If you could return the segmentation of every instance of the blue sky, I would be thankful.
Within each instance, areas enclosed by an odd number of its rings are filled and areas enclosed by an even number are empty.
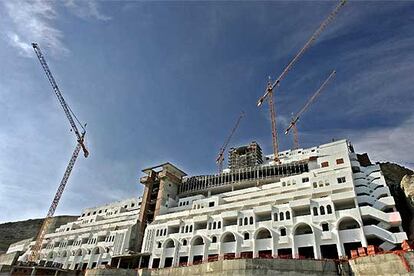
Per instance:
[[[34,40],[40,44],[65,98],[81,120],[88,123],[88,144],[91,153],[89,158],[78,159],[56,214],[79,214],[81,209],[141,194],[142,188],[138,181],[143,168],[170,161],[191,175],[216,172],[215,156],[242,109],[246,114],[230,146],[242,145],[256,139],[267,154],[271,152],[271,134],[267,105],[258,109],[255,102],[263,93],[268,76],[276,77],[335,5],[337,1],[167,2],[91,2],[69,1],[0,1],[0,10],[0,152],[0,222],[44,216],[75,146],[75,137],[29,44]],[[338,75],[298,123],[301,147],[311,146],[342,138],[349,138],[358,152],[368,152],[374,161],[392,161],[413,168],[414,144],[414,92],[414,3],[407,1],[350,1],[316,43],[304,56],[283,81],[275,97],[281,150],[290,148],[293,140],[282,133],[291,113],[296,113],[334,68]]]

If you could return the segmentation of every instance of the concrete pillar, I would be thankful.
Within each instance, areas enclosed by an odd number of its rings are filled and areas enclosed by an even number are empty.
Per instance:
[[[273,232],[272,233],[272,256],[273,258],[277,257],[278,253],[277,252],[277,248],[276,248],[278,237],[277,233]]]
[[[333,229],[332,232],[332,234],[336,236],[336,240],[337,240],[336,244],[338,255],[339,257],[343,257],[345,256],[345,252],[342,242],[341,242],[339,233],[337,229]]]
[[[291,237],[292,243],[292,254],[293,258],[297,258],[298,256],[298,249],[296,247],[295,237],[292,233]]]
[[[203,256],[203,263],[208,261],[208,249],[210,242],[206,240],[204,240]]]
[[[364,232],[362,227],[360,225],[360,236],[362,247],[366,247],[368,246],[366,237],[365,236]]]
[[[31,275],[30,273],[31,276],[35,276],[36,274],[36,269],[34,266],[32,269]]]
[[[234,234],[235,236],[235,258],[239,258],[241,255],[241,240],[238,234]]]
[[[256,238],[254,236],[254,232],[252,235],[252,241],[253,245],[252,247],[253,251],[252,249],[253,253],[253,258],[257,258],[258,256],[258,250],[256,248]]]
[[[188,249],[188,253],[189,251],[188,258],[188,264],[192,264],[193,260],[193,254],[192,245],[191,245],[189,240]]]
[[[173,256],[172,267],[178,266],[179,260],[179,255],[180,243],[177,241],[175,244],[174,252]]]

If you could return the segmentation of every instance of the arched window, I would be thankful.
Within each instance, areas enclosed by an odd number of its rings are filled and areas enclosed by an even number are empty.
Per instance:
[[[212,243],[216,243],[217,242],[217,238],[218,237],[214,236],[212,238]]]
[[[290,218],[290,213],[288,210],[286,213],[286,219],[289,220]]]
[[[278,213],[274,213],[273,218],[274,216],[274,221],[278,221]]]
[[[157,247],[160,248],[161,248],[161,242],[158,242]]]
[[[319,181],[319,187],[323,187],[323,182],[321,181]]]
[[[284,220],[284,214],[285,213],[281,212],[279,213],[279,217],[281,221]]]
[[[328,214],[332,214],[332,209],[331,205],[327,205],[327,212]]]
[[[190,224],[189,232],[192,232],[193,230],[193,226],[191,225]]]
[[[170,241],[169,239],[165,246],[167,248],[171,248],[175,247],[174,241],[170,239]]]
[[[164,229],[164,237],[167,233],[167,229]]]
[[[307,224],[305,223],[303,223],[298,226],[297,226],[295,230],[294,235],[301,235],[308,234],[312,234],[313,232],[312,228]]]
[[[223,238],[223,243],[231,242],[235,242],[236,241],[235,237],[233,233],[228,233],[230,232],[226,233],[224,237]]]
[[[241,226],[243,222],[243,219],[241,218],[239,218],[239,226]]]
[[[159,229],[157,229],[156,232],[156,236],[160,235],[159,234]]]
[[[338,226],[338,230],[344,230],[360,228],[360,225],[355,219],[351,218],[345,218],[340,222]]]
[[[250,220],[250,224],[253,224],[253,217],[251,215]]]
[[[208,225],[208,230],[211,230],[211,226],[212,226],[210,221]]]
[[[182,226],[181,229],[181,233],[184,233],[184,226]]]
[[[217,225],[219,226],[217,226],[219,230],[221,227],[221,221],[218,221]]]
[[[280,228],[280,236],[286,236],[286,228],[282,227],[284,228]]]
[[[246,232],[244,234],[244,240],[248,240],[250,237],[249,238],[249,234],[250,233]]]
[[[185,239],[184,238],[182,242],[183,246],[186,246],[187,244],[187,240]]]
[[[204,244],[204,240],[199,236],[195,238],[193,242],[193,245],[202,245]]]
[[[248,218],[246,216],[244,219],[244,225],[247,225],[248,223]]]
[[[313,187],[316,188],[317,188],[317,182],[313,182]]]
[[[190,226],[186,225],[185,228],[185,233],[188,233],[188,227]]]
[[[317,207],[313,207],[313,215],[316,216],[318,215],[318,208]]]
[[[325,210],[324,206],[320,206],[320,213],[321,215],[325,215]]]
[[[259,230],[259,231],[256,236],[256,239],[267,239],[272,237],[270,231],[267,229],[263,229]]]
[[[214,220],[213,225],[213,229],[216,229],[216,222]]]

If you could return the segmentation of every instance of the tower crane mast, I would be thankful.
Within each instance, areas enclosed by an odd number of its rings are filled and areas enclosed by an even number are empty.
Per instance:
[[[294,147],[296,150],[299,146],[298,137],[297,123],[299,119],[303,114],[315,100],[320,94],[333,77],[335,76],[336,72],[334,69],[328,77],[306,103],[296,115],[292,117],[292,119],[288,127],[285,132],[286,136],[288,134],[291,129],[293,129],[294,135]]]
[[[218,172],[221,173],[223,169],[224,154],[227,147],[231,139],[238,127],[242,118],[243,118],[244,114],[244,112],[241,112],[236,122],[236,123],[231,131],[229,136],[228,136],[220,150],[216,159],[216,162],[218,166]]]
[[[32,46],[38,58],[40,63],[43,68],[55,94],[57,97],[73,130],[77,139],[77,144],[68,165],[67,166],[63,177],[52,202],[49,208],[48,212],[36,237],[35,244],[31,249],[31,253],[28,258],[30,262],[35,262],[39,260],[40,254],[42,247],[42,242],[47,232],[54,214],[64,190],[68,180],[77,158],[82,148],[85,159],[90,154],[85,145],[85,136],[86,132],[85,127],[81,124],[65,101],[55,80],[37,43],[32,43]],[[82,128],[82,133],[80,133],[73,116]]]
[[[269,83],[263,96],[258,99],[257,106],[261,106],[263,102],[267,99],[269,103],[269,107],[271,115],[272,133],[272,140],[274,159],[277,163],[279,161],[278,154],[278,146],[275,108],[272,107],[273,103],[273,93],[275,92],[276,88],[285,77],[288,73],[307,50],[311,47],[314,42],[320,35],[324,30],[334,19],[340,10],[345,4],[347,0],[341,0],[339,4],[335,8],[321,24],[315,32],[311,36],[305,44],[293,58],[284,69],[277,79],[273,83]]]

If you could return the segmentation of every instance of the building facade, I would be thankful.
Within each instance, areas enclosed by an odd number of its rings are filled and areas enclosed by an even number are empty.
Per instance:
[[[184,173],[169,163],[159,171],[149,169],[144,171],[147,175],[140,180],[146,186],[147,204],[152,204],[153,208],[145,212],[151,216],[142,242],[141,253],[149,255],[149,268],[158,268],[198,263],[220,259],[265,257],[322,258],[339,258],[349,256],[350,250],[369,245],[376,245],[386,250],[390,250],[399,246],[402,241],[407,238],[401,227],[401,218],[395,207],[395,203],[386,184],[379,165],[371,164],[365,155],[357,155],[347,140],[342,140],[310,148],[287,151],[279,153],[280,163],[275,163],[272,156],[266,156],[263,164],[224,171],[222,174],[186,177]],[[156,183],[154,190],[148,183]]]
[[[97,207],[85,209],[77,220],[60,226],[52,233],[46,235],[42,245],[40,265],[63,268],[64,269],[79,270],[89,268],[93,268],[99,265],[103,265],[110,264],[112,257],[119,255],[124,255],[136,250],[137,242],[137,230],[138,218],[140,210],[141,198],[132,198]],[[19,257],[19,261],[26,262],[30,252],[30,248],[34,245],[34,241],[27,245],[26,251],[23,255]]]
[[[262,152],[261,148],[257,142],[253,141],[249,145],[233,148],[233,147],[229,149],[229,158],[228,156],[229,163],[229,169],[231,170],[255,166],[263,163],[262,156]]]

